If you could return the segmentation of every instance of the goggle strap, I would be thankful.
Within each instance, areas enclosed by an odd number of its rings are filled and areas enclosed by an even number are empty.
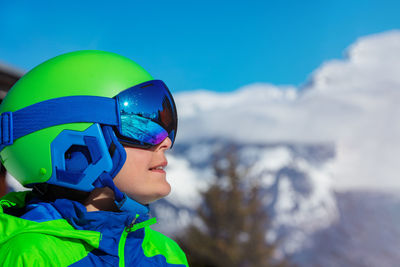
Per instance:
[[[5,112],[1,114],[1,119],[0,129],[1,137],[0,150],[6,146],[12,144],[14,140],[39,130],[53,126],[70,123],[77,123],[81,122],[98,123],[115,126],[118,125],[119,121],[116,100],[111,98],[92,96],[69,96],[49,100],[37,103],[14,112]]]

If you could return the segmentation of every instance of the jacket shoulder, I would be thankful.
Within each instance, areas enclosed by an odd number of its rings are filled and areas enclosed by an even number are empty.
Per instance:
[[[84,243],[74,242],[61,238],[39,233],[25,232],[27,233],[21,233],[11,237],[6,241],[1,244],[0,255],[0,262],[2,262],[4,266],[28,267],[32,266],[67,266],[81,259],[87,255],[91,248]]]
[[[154,230],[149,227],[145,227],[145,234],[142,246],[143,251],[146,257],[151,258],[159,255],[164,256],[167,263],[175,265],[180,265],[189,266],[185,254],[176,242],[168,237]]]

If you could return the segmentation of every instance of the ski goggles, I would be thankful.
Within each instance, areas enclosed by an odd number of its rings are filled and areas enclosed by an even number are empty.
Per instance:
[[[177,114],[175,104],[172,96],[166,85],[161,80],[151,80],[124,90],[113,98],[93,96],[70,96],[51,99],[31,105],[13,112],[3,112],[0,117],[0,151],[6,146],[10,145],[19,138],[42,129],[57,125],[70,123],[89,122],[112,126],[120,142],[129,146],[144,148],[149,148],[160,143],[168,136],[174,144],[177,128]]]
[[[173,146],[177,129],[177,114],[175,104],[172,96],[165,83],[160,80],[152,80],[132,87],[123,91],[114,97],[117,101],[117,108],[120,122],[115,132],[120,142],[127,145],[149,148],[162,142],[165,138],[170,137]]]

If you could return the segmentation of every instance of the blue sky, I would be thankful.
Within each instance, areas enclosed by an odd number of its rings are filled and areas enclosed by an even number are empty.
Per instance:
[[[174,92],[202,89],[218,91],[231,91],[250,83],[263,82],[279,85],[285,84],[300,85],[305,82],[311,73],[326,60],[343,57],[345,49],[361,36],[400,28],[400,1],[357,0],[353,1],[284,0],[278,1],[182,1],[166,0],[144,1],[93,1],[14,1],[0,0],[0,61],[24,70],[28,70],[43,61],[59,54],[80,49],[97,49],[115,52],[131,58],[147,69],[154,77],[164,80]]]

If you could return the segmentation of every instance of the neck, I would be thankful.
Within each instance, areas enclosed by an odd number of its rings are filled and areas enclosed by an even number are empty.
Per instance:
[[[114,202],[114,195],[113,191],[109,188],[107,187],[103,187],[105,188],[97,188],[92,191],[89,196],[86,200],[84,204],[88,212],[97,211],[115,211],[115,212],[119,211],[117,207]]]

